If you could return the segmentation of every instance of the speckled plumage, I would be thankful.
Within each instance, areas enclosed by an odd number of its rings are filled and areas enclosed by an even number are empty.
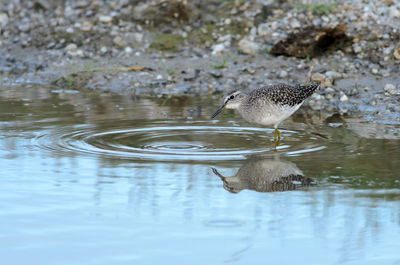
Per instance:
[[[244,119],[250,122],[262,125],[273,125],[276,129],[279,124],[290,116],[301,106],[305,99],[312,95],[315,90],[321,86],[317,84],[301,85],[293,86],[285,84],[278,84],[263,87],[251,91],[241,103],[237,109],[238,111]]]
[[[267,100],[277,105],[287,105],[291,107],[295,106],[302,103],[306,99],[313,94],[316,89],[319,88],[320,84],[316,84],[302,85],[293,86],[285,84],[278,84],[276,85],[271,85],[259,88],[254,90],[249,93],[247,103],[250,105],[259,100]]]

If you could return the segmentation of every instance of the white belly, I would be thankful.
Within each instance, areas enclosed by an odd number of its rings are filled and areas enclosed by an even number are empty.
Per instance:
[[[291,116],[294,112],[298,110],[301,104],[292,107],[286,106],[270,106],[267,108],[254,109],[250,112],[243,111],[239,111],[243,118],[248,121],[257,124],[261,125],[266,126],[274,125],[275,128],[284,120]]]

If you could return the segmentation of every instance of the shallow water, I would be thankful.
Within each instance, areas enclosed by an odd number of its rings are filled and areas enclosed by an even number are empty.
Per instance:
[[[371,123],[358,118],[331,117],[326,120],[320,113],[310,118],[302,109],[282,126],[283,140],[276,152],[273,147],[273,132],[269,129],[255,127],[243,121],[231,111],[225,111],[213,122],[209,118],[220,102],[205,98],[149,99],[86,91],[68,91],[30,85],[0,88],[0,254],[3,264],[286,264],[400,264],[400,125]]]

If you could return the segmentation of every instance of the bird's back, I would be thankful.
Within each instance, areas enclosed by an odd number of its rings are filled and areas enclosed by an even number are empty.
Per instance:
[[[259,88],[254,90],[249,93],[248,100],[248,104],[253,104],[257,101],[268,101],[276,105],[293,107],[300,104],[314,93],[314,91],[320,87],[320,84],[313,83],[306,85],[299,85],[293,86],[285,84],[281,84],[271,85]]]

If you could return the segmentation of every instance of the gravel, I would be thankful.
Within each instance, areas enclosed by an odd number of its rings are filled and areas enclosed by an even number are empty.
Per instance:
[[[270,55],[268,50],[278,41],[307,26],[330,27],[344,23],[348,25],[347,34],[348,42],[327,51],[317,58],[312,80],[323,83],[322,89],[305,106],[330,112],[349,112],[400,121],[398,110],[400,90],[399,86],[400,46],[400,0],[380,1],[362,1],[340,0],[331,5],[313,5],[306,1],[204,1],[158,1],[154,0],[136,1],[98,1],[82,0],[78,1],[44,0],[29,1],[11,0],[0,2],[0,72],[4,85],[24,82],[53,83],[59,86],[71,86],[76,89],[105,89],[120,93],[148,94],[153,96],[181,94],[220,94],[236,88],[249,89],[276,82],[303,83],[313,58],[296,58]],[[393,111],[383,114],[376,106],[390,106]],[[144,70],[126,71],[108,69],[123,69],[139,65]],[[91,71],[89,65],[95,65],[97,70]],[[67,82],[61,82],[63,76],[69,78]]]

